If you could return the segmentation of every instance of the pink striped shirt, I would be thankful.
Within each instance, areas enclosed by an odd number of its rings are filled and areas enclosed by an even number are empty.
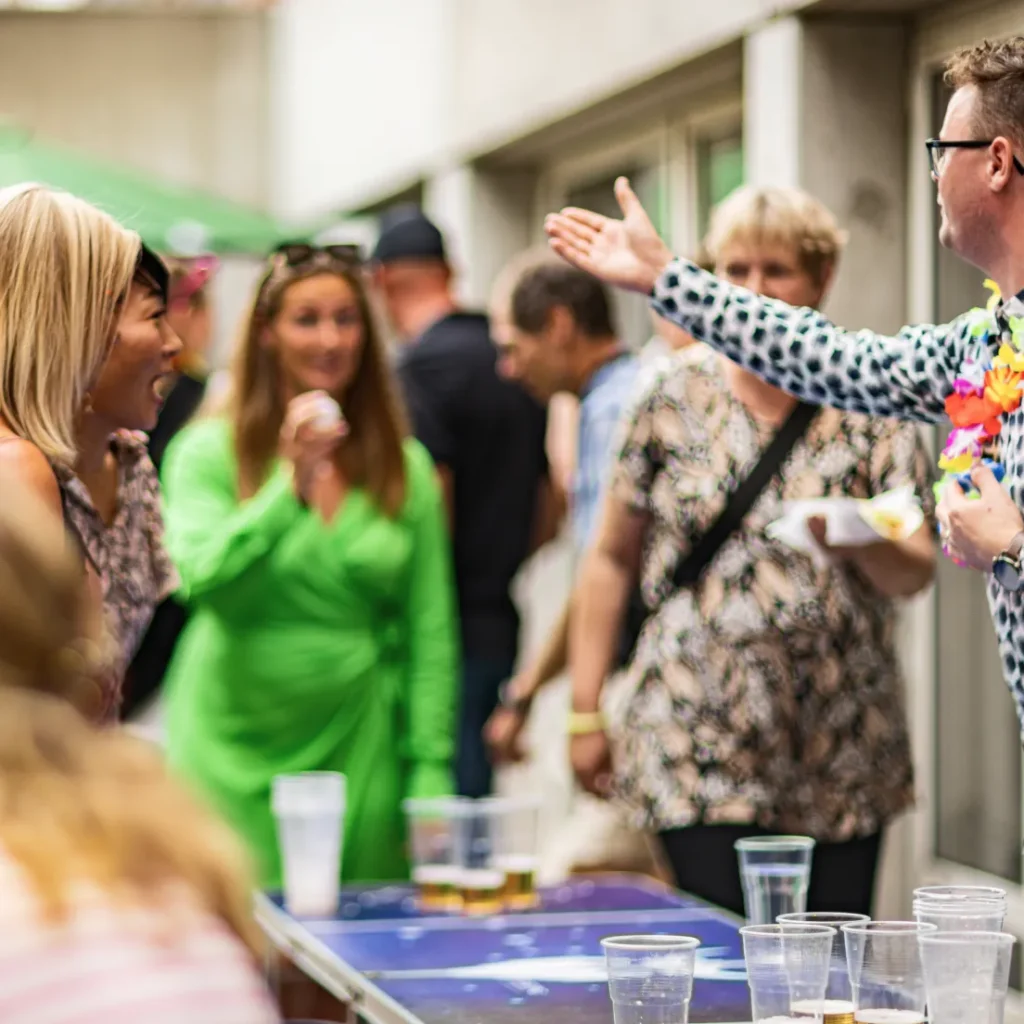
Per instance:
[[[100,891],[82,886],[74,897],[72,913],[61,925],[51,926],[42,919],[37,900],[19,866],[0,850],[0,1020],[5,1024],[272,1024],[280,1021],[258,970],[245,946],[219,921],[197,910],[185,896],[158,910],[119,905]]]

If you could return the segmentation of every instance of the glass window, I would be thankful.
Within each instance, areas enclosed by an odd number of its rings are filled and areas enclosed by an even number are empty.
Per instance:
[[[744,183],[744,156],[741,130],[726,135],[700,140],[697,144],[697,189],[698,205],[697,212],[699,237],[703,238],[707,229],[711,211],[715,205]]]
[[[622,217],[614,193],[614,181],[621,175],[627,176],[635,192],[663,237],[668,220],[665,193],[661,185],[661,176],[657,167],[630,166],[622,168],[569,189],[566,196],[567,205],[579,206],[615,218]],[[647,297],[612,288],[613,312],[620,335],[633,348],[638,350],[653,334]]]
[[[1014,706],[1005,684],[986,597],[984,578],[979,573],[961,570],[942,557],[937,577],[936,782],[936,850],[938,857],[993,874],[1012,882],[1021,882],[1022,770],[1020,732]],[[935,268],[936,321],[945,322],[974,306],[983,305],[988,295],[982,284],[984,275],[941,247],[936,245]],[[942,120],[949,94],[937,75],[933,94],[935,135]],[[936,431],[937,449],[941,449],[950,426],[944,423]]]

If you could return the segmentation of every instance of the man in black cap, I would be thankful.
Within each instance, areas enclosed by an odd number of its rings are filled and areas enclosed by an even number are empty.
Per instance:
[[[416,436],[432,454],[442,482],[451,526],[462,635],[463,690],[456,772],[459,794],[476,798],[491,792],[492,773],[482,732],[497,704],[500,685],[512,675],[518,646],[518,615],[509,592],[513,578],[532,550],[552,535],[556,524],[544,448],[547,414],[522,388],[497,376],[496,354],[485,315],[460,310],[452,291],[453,277],[441,231],[415,207],[401,207],[386,214],[373,256],[375,280],[391,325],[403,343],[396,366]]]

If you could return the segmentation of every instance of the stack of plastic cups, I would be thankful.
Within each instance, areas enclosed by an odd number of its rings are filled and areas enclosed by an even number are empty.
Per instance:
[[[777,921],[781,924],[815,924],[828,926],[836,930],[832,947],[828,981],[823,1009],[823,1024],[854,1024],[854,1006],[846,953],[845,938],[841,930],[845,924],[867,923],[870,919],[865,915],[845,913],[812,912],[781,915]],[[799,1015],[812,1016],[812,1007],[796,1004],[791,1009]]]
[[[780,924],[747,926],[741,929],[748,982],[750,990],[754,1024],[805,1024],[822,1021],[829,978],[831,957],[836,930],[824,924]]]
[[[854,1020],[859,1024],[926,1024],[926,995],[921,952],[921,937],[938,932],[934,925],[912,922],[870,921],[843,926],[854,1006]]]
[[[1012,935],[995,932],[974,932],[958,930],[932,933],[921,937],[921,948],[930,1020],[931,1024],[1003,1024],[1014,940]]]
[[[614,1024],[687,1024],[694,979],[699,940],[693,937],[664,935],[630,935],[602,939],[607,965],[609,993],[613,1008]]]
[[[992,887],[970,886],[934,886],[915,889],[913,909],[917,921],[933,924],[941,931],[1001,932],[1007,909],[1007,896],[1004,890]]]
[[[815,840],[800,836],[770,836],[738,840],[734,845],[739,859],[747,924],[775,924],[780,915],[805,912]]]
[[[332,772],[309,772],[274,777],[272,787],[272,807],[276,820],[283,876],[285,905],[289,912],[301,917],[328,917],[334,915],[338,909],[345,806],[345,776]]]

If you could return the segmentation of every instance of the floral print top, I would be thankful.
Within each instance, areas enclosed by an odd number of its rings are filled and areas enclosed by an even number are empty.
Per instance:
[[[702,346],[668,366],[637,406],[628,422],[610,487],[618,500],[649,517],[641,582],[647,605],[658,610],[646,622],[630,671],[635,690],[622,727],[615,736],[618,791],[632,807],[637,825],[660,830],[700,823],[749,823],[835,842],[872,834],[913,801],[913,774],[894,638],[895,606],[850,566],[818,568],[809,557],[767,537],[766,526],[782,515],[783,501],[824,496],[865,498],[912,483],[929,515],[933,512],[930,462],[914,426],[822,409],[748,513],[741,528],[726,541],[695,587],[673,592],[672,571],[723,510],[727,495],[753,468],[776,431],[753,417],[730,392],[719,356]]]
[[[655,311],[778,387],[810,401],[833,407],[908,420],[938,422],[946,418],[945,401],[968,358],[983,364],[995,355],[1003,341],[1012,342],[1014,325],[1024,316],[1024,291],[1000,302],[994,311],[996,331],[978,335],[975,317],[969,312],[947,324],[908,326],[892,337],[865,330],[848,332],[814,310],[795,308],[723,282],[683,259],[669,263],[655,287],[652,304]],[[1024,590],[1008,593],[990,575],[988,595],[1005,676],[1024,729]],[[1003,483],[1019,507],[1024,508],[1024,407],[1004,415],[996,454],[1007,470]]]
[[[98,715],[102,721],[115,721],[121,704],[124,676],[151,620],[157,604],[176,589],[178,576],[163,546],[163,527],[157,475],[143,441],[129,434],[118,433],[110,441],[119,466],[118,505],[114,520],[109,526],[102,520],[81,480],[68,468],[54,465],[64,505],[65,522],[101,584],[107,625],[114,643],[116,661],[104,685],[103,705]]]

